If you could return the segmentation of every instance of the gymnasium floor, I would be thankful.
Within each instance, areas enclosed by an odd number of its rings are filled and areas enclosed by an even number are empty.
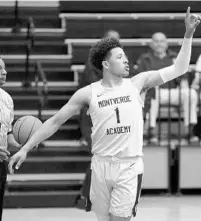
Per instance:
[[[192,196],[170,197],[152,197],[154,196],[146,197],[141,197],[141,201],[138,210],[137,218],[132,220],[141,221],[192,221],[201,220],[201,195],[199,196]],[[9,221],[13,220],[18,221],[77,221],[96,221],[95,215],[91,212],[87,213],[82,210],[71,208],[47,208],[45,209],[5,209],[3,215],[3,221]]]

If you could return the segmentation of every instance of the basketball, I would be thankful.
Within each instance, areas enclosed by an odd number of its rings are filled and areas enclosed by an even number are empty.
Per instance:
[[[24,116],[20,118],[15,122],[15,123],[13,127],[13,134],[15,139],[19,144],[24,145],[30,138],[40,127],[42,124],[42,122],[37,118],[33,116]]]

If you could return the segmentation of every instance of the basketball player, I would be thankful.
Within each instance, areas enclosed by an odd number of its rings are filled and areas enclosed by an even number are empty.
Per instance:
[[[131,78],[123,78],[129,75],[128,61],[126,56],[119,41],[115,39],[103,39],[91,48],[89,58],[92,64],[103,72],[103,79],[81,89],[76,92],[65,106],[57,113],[43,124],[43,125],[31,138],[21,150],[12,157],[9,166],[9,170],[13,175],[13,164],[17,163],[15,167],[17,170],[26,158],[28,152],[35,146],[55,133],[64,122],[77,113],[83,106],[87,105],[89,114],[91,115],[93,125],[92,132],[92,152],[93,154],[91,167],[92,171],[90,194],[90,198],[93,209],[99,221],[128,221],[135,215],[139,198],[143,169],[142,150],[143,140],[143,118],[142,114],[143,100],[147,89],[153,87],[160,85],[177,77],[187,72],[190,60],[193,34],[201,19],[198,15],[191,15],[189,7],[185,18],[186,32],[182,46],[177,58],[173,65],[157,71],[152,71],[141,73]]]
[[[4,194],[7,175],[7,161],[10,154],[8,150],[7,149],[19,150],[20,146],[15,140],[12,133],[12,124],[14,116],[13,103],[13,101],[10,95],[5,91],[1,88],[0,89],[0,221],[2,218],[3,200]],[[6,77],[7,73],[5,69],[5,65],[4,61],[0,58],[0,88],[6,81]]]

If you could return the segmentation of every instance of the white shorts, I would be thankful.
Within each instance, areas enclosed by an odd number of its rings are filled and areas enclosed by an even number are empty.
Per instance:
[[[103,221],[109,220],[109,215],[110,213],[116,216],[122,217],[126,217],[135,216],[140,194],[142,180],[142,176],[144,168],[143,163],[142,157],[137,157],[130,159],[119,159],[111,157],[107,157],[93,156],[91,164],[92,173],[91,175],[90,198],[92,205],[92,210],[96,213],[98,220]]]

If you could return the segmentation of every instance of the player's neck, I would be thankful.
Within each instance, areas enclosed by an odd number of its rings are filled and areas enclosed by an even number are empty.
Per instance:
[[[109,76],[111,75],[107,75],[105,76],[104,76],[101,83],[103,87],[112,88],[119,86],[122,84],[123,78],[119,77]]]

